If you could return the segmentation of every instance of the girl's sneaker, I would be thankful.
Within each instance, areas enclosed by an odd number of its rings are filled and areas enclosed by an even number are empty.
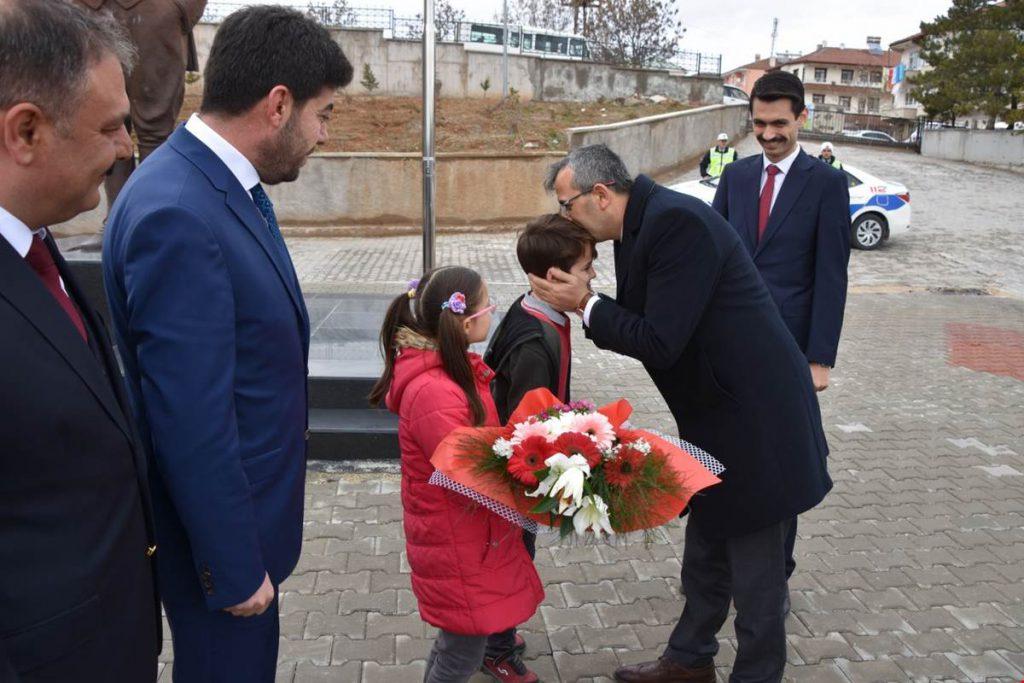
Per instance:
[[[494,679],[503,683],[539,683],[539,677],[529,669],[521,659],[521,648],[517,647],[504,655],[497,657],[485,657],[481,670]]]

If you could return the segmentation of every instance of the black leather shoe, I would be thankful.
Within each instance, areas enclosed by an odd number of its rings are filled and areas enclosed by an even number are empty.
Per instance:
[[[614,678],[621,683],[716,683],[715,668],[713,664],[697,668],[688,668],[665,657],[661,658],[655,661],[620,667],[615,673]]]

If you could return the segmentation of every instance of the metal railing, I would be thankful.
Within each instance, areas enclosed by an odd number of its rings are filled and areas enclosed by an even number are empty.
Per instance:
[[[393,9],[381,8],[349,7],[344,8],[331,4],[310,4],[294,7],[308,14],[326,26],[334,28],[362,28],[377,29],[388,32],[390,38],[417,40],[422,39],[423,25],[422,17],[399,17]],[[681,50],[675,52],[672,56],[645,67],[678,70],[695,75],[721,75],[721,55]],[[219,23],[233,12],[256,3],[241,1],[214,0],[207,5],[201,21],[208,23]],[[450,26],[437,26],[438,41],[472,42],[470,24],[491,24],[487,22],[462,21]],[[568,45],[570,41],[566,40],[566,55],[552,54],[582,61],[615,63],[606,56],[612,51],[603,49],[591,40],[587,40],[588,47],[581,51],[577,49],[570,55]],[[548,53],[538,49],[518,49],[518,41],[513,41],[509,52],[541,56]],[[514,38],[522,33],[522,28],[510,25],[510,35]]]

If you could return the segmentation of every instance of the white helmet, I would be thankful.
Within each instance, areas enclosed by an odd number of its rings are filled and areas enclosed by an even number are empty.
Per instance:
[[[831,142],[826,141],[821,144],[820,151],[824,152],[826,150],[831,152],[834,151],[833,146]]]
[[[729,140],[729,136],[725,133],[723,132],[718,135],[717,138],[718,141],[723,141],[727,142]]]

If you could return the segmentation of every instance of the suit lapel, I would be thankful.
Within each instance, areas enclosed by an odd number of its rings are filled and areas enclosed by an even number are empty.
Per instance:
[[[756,247],[758,219],[757,213],[760,194],[760,182],[762,170],[761,156],[755,158],[756,163],[750,163],[743,174],[738,178],[739,184],[737,190],[743,199],[741,203],[742,211],[741,221],[742,229],[740,233],[749,254],[753,255]]]
[[[125,426],[130,432],[129,436],[146,525],[149,546],[155,543],[155,532],[152,517],[152,506],[148,482],[148,469],[145,452],[141,446],[141,442],[128,420],[132,413],[123,387],[121,370],[113,351],[113,347],[104,322],[97,311],[86,298],[72,275],[69,267],[49,235],[47,242],[68,292],[77,304],[93,344],[106,370],[107,383],[125,420]]]
[[[96,358],[64,311],[25,261],[5,240],[0,240],[0,295],[16,308],[65,361],[80,378],[122,432],[131,440],[132,435],[125,416],[117,402],[112,389]],[[72,299],[84,316],[89,304],[82,297],[62,257],[57,263],[62,278]],[[50,240],[46,243],[53,253],[57,251]]]
[[[810,176],[810,172],[805,162],[809,160],[808,155],[801,150],[791,166],[789,172],[784,179],[782,187],[770,214],[764,235],[759,242],[754,255],[756,257],[763,250],[765,246],[778,231],[796,203],[805,188]]]
[[[225,194],[227,205],[259,244],[272,264],[295,307],[304,350],[308,357],[309,324],[307,312],[294,269],[284,249],[277,245],[262,215],[257,208],[247,189],[243,188],[224,163],[204,144],[181,125],[169,139],[169,144],[198,167],[216,188]]]

